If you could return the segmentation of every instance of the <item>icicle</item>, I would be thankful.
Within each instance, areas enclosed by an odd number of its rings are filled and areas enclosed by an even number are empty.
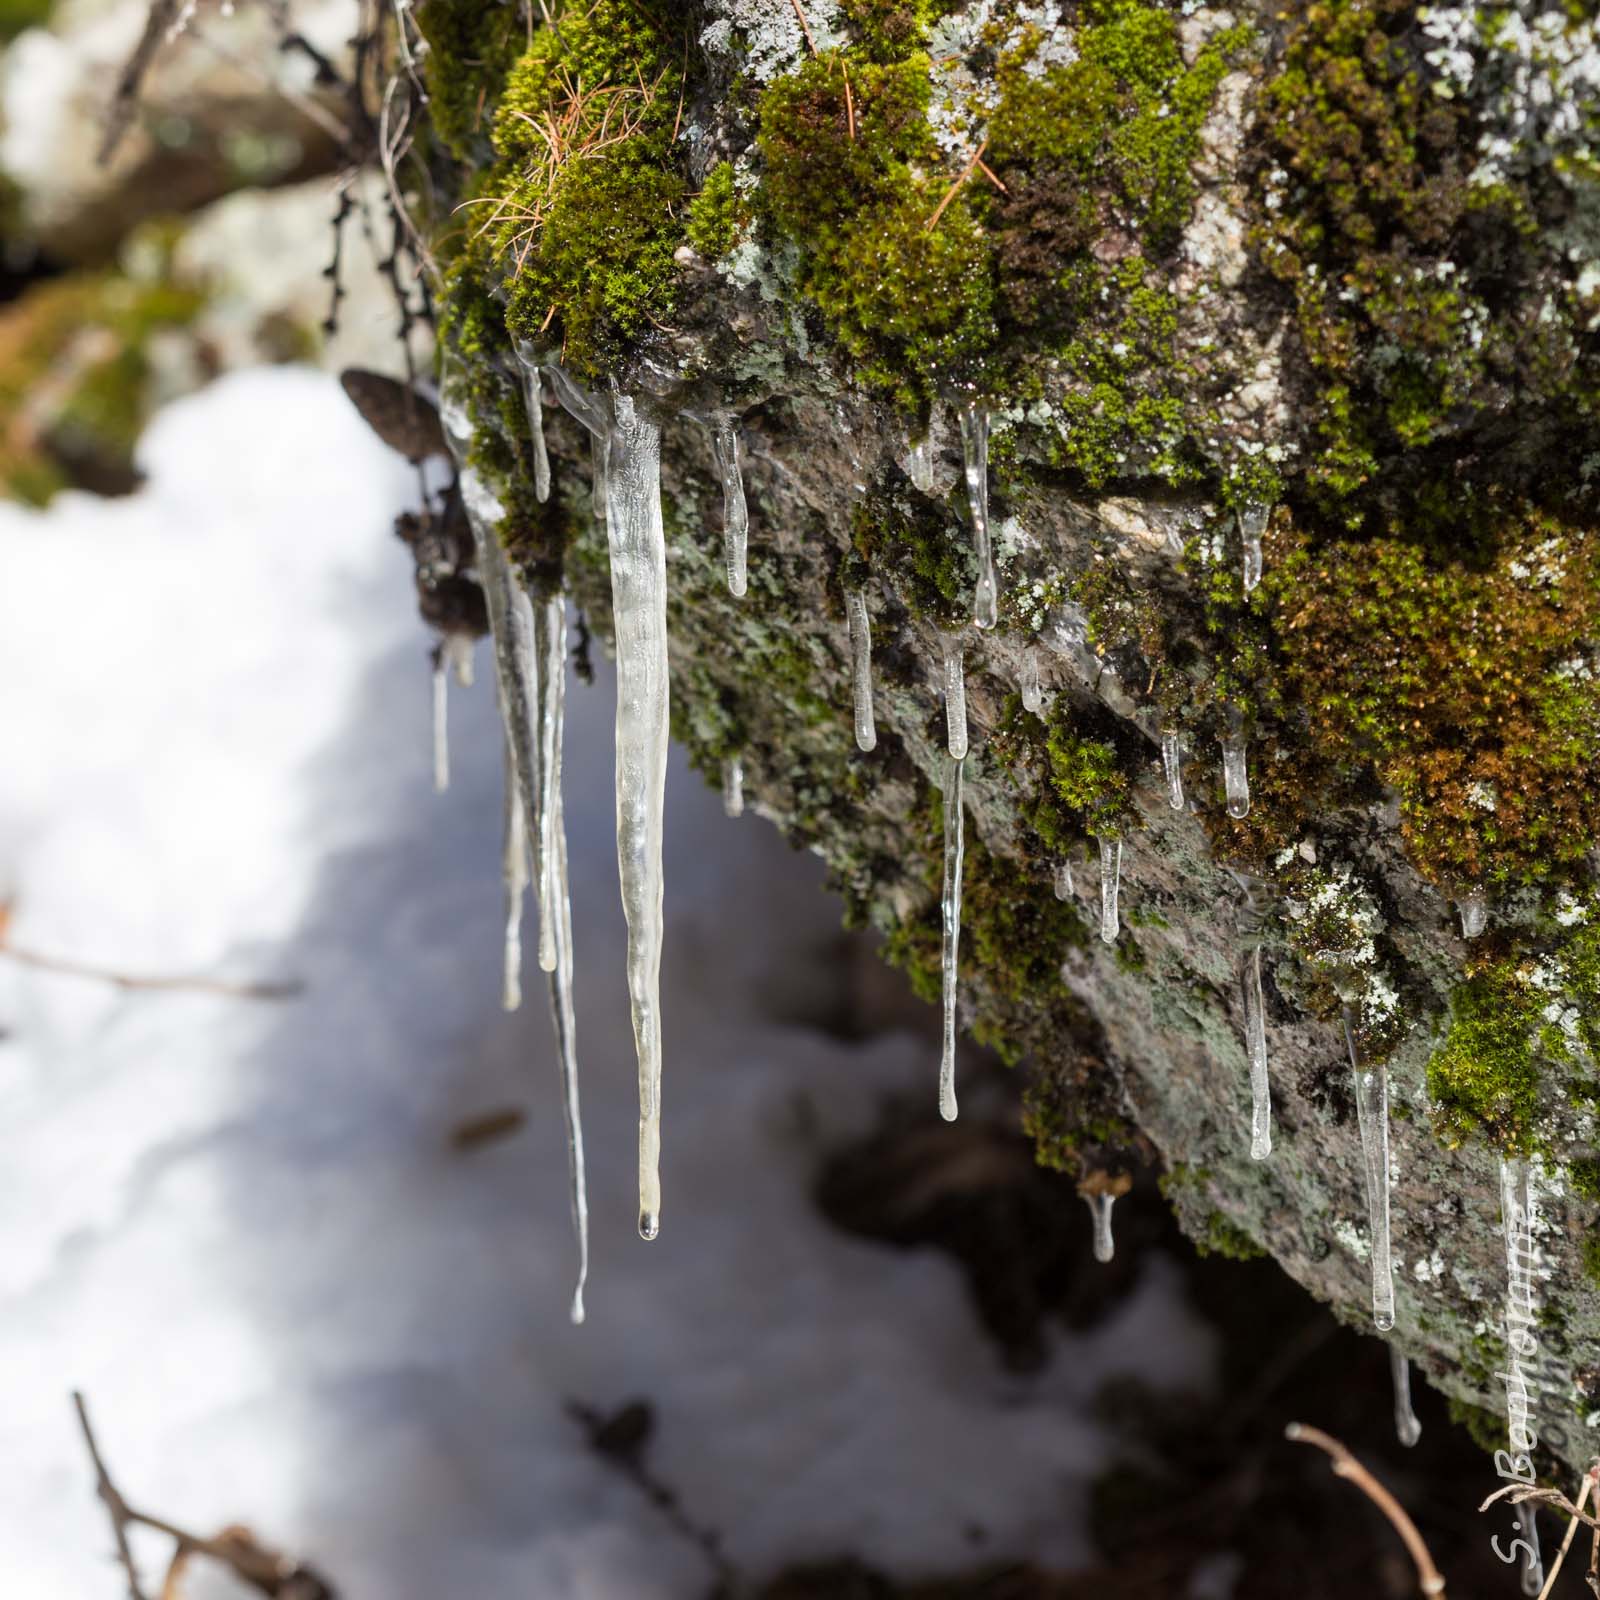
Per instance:
[[[1245,595],[1249,595],[1259,583],[1263,572],[1262,539],[1269,515],[1270,508],[1258,502],[1250,502],[1239,509],[1238,518],[1243,547],[1243,586]]]
[[[858,748],[864,752],[872,751],[876,744],[871,667],[871,629],[864,591],[851,588],[845,592],[852,660],[852,674],[854,705],[855,737]]]
[[[725,815],[731,818],[739,818],[744,811],[742,759],[737,755],[722,761],[723,800]]]
[[[930,414],[929,432],[909,447],[907,458],[907,470],[914,487],[924,494],[931,494],[934,486],[934,467],[932,437],[933,431],[933,419]]]
[[[1250,800],[1247,761],[1247,740],[1241,726],[1230,729],[1222,738],[1223,770],[1228,815],[1237,819],[1247,817],[1250,807]]]
[[[1398,1347],[1390,1345],[1389,1353],[1394,1400],[1394,1413],[1396,1432],[1399,1443],[1408,1448],[1415,1446],[1419,1440],[1422,1429],[1412,1407],[1410,1368],[1408,1360]]]
[[[744,596],[747,589],[748,512],[739,460],[737,435],[732,418],[721,417],[715,422],[713,432],[714,453],[722,482],[724,501],[724,548],[728,590],[735,598]]]
[[[1093,1221],[1094,1239],[1093,1250],[1096,1261],[1109,1264],[1114,1258],[1114,1240],[1112,1228],[1112,1214],[1116,1196],[1107,1192],[1083,1196],[1090,1210]]]
[[[591,441],[592,479],[592,514],[596,523],[604,526],[609,518],[610,496],[608,480],[608,451],[604,436],[595,435]]]
[[[1075,888],[1071,861],[1064,859],[1056,864],[1054,880],[1054,895],[1060,902],[1070,900],[1075,895]]]
[[[614,395],[615,420],[608,447],[608,529],[617,659],[616,769],[619,866],[628,931],[628,978],[639,1073],[639,1231],[646,1240],[657,1236],[660,1219],[661,1060],[659,979],[662,939],[662,830],[668,738],[669,689],[667,655],[665,550],[660,493],[660,430],[638,411],[631,396]]]
[[[1252,1099],[1252,1134],[1251,1155],[1256,1161],[1268,1158],[1271,1152],[1271,1105],[1261,968],[1261,949],[1258,944],[1246,958],[1244,988],[1247,1049],[1249,1056]]]
[[[1025,654],[1021,685],[1021,698],[1024,709],[1036,716],[1043,710],[1043,694],[1040,678],[1037,646],[1029,646]]]
[[[1384,1066],[1364,1067],[1359,1061],[1348,1010],[1342,1017],[1347,1048],[1354,1076],[1355,1095],[1366,1178],[1371,1243],[1372,1297],[1375,1325],[1384,1332],[1393,1327],[1395,1315],[1390,1239],[1389,1190],[1388,1172],[1389,1156],[1387,1077]]]
[[[1120,867],[1122,848],[1120,838],[1100,838],[1099,843],[1101,878],[1101,922],[1100,937],[1106,944],[1115,944],[1120,932],[1119,905]]]
[[[442,793],[448,790],[450,779],[448,728],[448,678],[444,654],[441,646],[433,654],[431,677],[432,687],[432,745],[434,784],[436,792]]]
[[[508,733],[504,739],[503,830],[502,868],[505,898],[502,1005],[507,1012],[518,1010],[521,1003],[521,938],[520,929],[524,894],[527,884],[527,830],[515,769],[515,758]]]
[[[474,683],[474,641],[470,635],[459,632],[447,632],[442,636],[440,648],[445,661],[452,668],[458,685],[463,688],[471,688]]]
[[[946,640],[944,647],[943,666],[947,728],[947,747],[949,755],[958,762],[964,760],[968,752],[968,734],[964,680],[963,652],[959,643],[953,640]]]
[[[1487,918],[1487,903],[1485,893],[1480,889],[1474,889],[1464,895],[1458,903],[1463,939],[1477,938],[1485,929]]]
[[[538,720],[540,743],[540,777],[538,810],[535,821],[539,867],[539,966],[547,973],[557,968],[557,908],[552,890],[555,867],[554,842],[557,809],[561,790],[566,662],[565,599],[558,593],[545,598],[536,617],[536,644],[540,665]]]
[[[979,573],[974,606],[974,623],[981,629],[992,629],[997,623],[997,585],[989,521],[987,476],[989,416],[987,411],[975,405],[961,407],[960,413],[965,475],[974,533]]]
[[[1180,733],[1174,731],[1164,731],[1161,736],[1161,747],[1165,778],[1168,786],[1169,806],[1175,811],[1183,811],[1185,804],[1181,768],[1182,749]]]
[[[961,898],[964,840],[962,805],[963,763],[957,756],[947,759],[944,792],[944,838],[942,908],[942,972],[943,1042],[939,1084],[939,1110],[946,1121],[956,1120],[955,1071],[957,976],[961,915]]]
[[[550,465],[544,432],[542,388],[540,367],[533,354],[533,347],[525,341],[517,341],[516,353],[523,372],[525,408],[528,418],[533,458],[535,497],[539,503],[546,503],[550,497],[551,480]]]

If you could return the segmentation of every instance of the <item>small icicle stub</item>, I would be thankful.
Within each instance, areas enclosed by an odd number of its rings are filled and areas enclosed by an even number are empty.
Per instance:
[[[1272,1147],[1271,1126],[1271,1103],[1262,973],[1262,950],[1257,943],[1245,958],[1244,985],[1246,1040],[1249,1059],[1252,1102],[1252,1129],[1251,1158],[1260,1161],[1270,1157]]]
[[[1075,887],[1072,862],[1064,858],[1056,863],[1053,886],[1055,898],[1064,902],[1072,899],[1075,894]]]
[[[1394,1327],[1395,1307],[1390,1234],[1388,1101],[1386,1068],[1361,1064],[1347,1008],[1342,1019],[1347,1050],[1352,1070],[1367,1193],[1371,1252],[1372,1301],[1375,1326],[1383,1332]]]
[[[1390,1344],[1389,1354],[1394,1402],[1394,1418],[1398,1443],[1407,1448],[1415,1447],[1421,1436],[1422,1428],[1413,1408],[1411,1390],[1411,1377],[1409,1361],[1397,1346]]]
[[[1185,806],[1181,767],[1182,755],[1181,735],[1176,730],[1167,730],[1161,734],[1161,748],[1164,774],[1168,790],[1168,802],[1172,810],[1181,812]]]
[[[939,1107],[941,1116],[949,1122],[957,1118],[955,1086],[956,1023],[964,836],[962,792],[963,782],[963,761],[951,755],[946,762],[943,815],[944,819],[943,873],[941,904],[942,938],[941,966],[942,980],[942,1050],[939,1083]]]
[[[1242,543],[1242,569],[1244,594],[1248,596],[1260,583],[1263,573],[1262,539],[1270,514],[1270,507],[1260,502],[1248,502],[1239,509],[1238,520]]]
[[[907,452],[907,473],[914,487],[924,495],[931,495],[934,487],[934,460],[933,437],[936,421],[936,408],[930,414],[928,431],[919,438],[910,443]]]
[[[979,405],[964,405],[960,412],[965,477],[979,569],[974,606],[974,624],[981,629],[992,629],[998,621],[998,594],[989,517],[988,492],[988,459],[989,413]]]
[[[1242,718],[1236,713],[1230,713],[1229,725],[1221,740],[1226,807],[1229,817],[1244,819],[1250,811],[1250,795],[1248,773],[1248,744]]]
[[[744,805],[742,759],[736,755],[724,760],[722,764],[723,802],[725,815],[730,818],[737,818],[743,815]]]
[[[448,675],[442,644],[432,652],[431,673],[432,746],[434,788],[438,794],[449,790],[450,770],[448,724]]]
[[[1103,1264],[1114,1260],[1113,1209],[1116,1197],[1112,1192],[1104,1191],[1083,1196],[1091,1214],[1093,1229],[1093,1251],[1095,1260]]]
[[[739,457],[738,436],[732,417],[718,416],[713,425],[713,448],[723,488],[724,512],[724,550],[727,584],[730,594],[737,598],[745,596],[747,589],[748,511]]]
[[[520,339],[516,344],[516,354],[524,376],[524,397],[529,426],[533,460],[535,497],[540,504],[548,501],[551,487],[551,472],[543,425],[543,403],[541,370],[533,345]]]
[[[945,640],[943,652],[943,672],[947,733],[947,752],[956,763],[965,760],[969,747],[964,676],[964,654],[960,643],[953,638]]]
[[[871,752],[876,746],[876,738],[871,667],[871,631],[865,593],[861,589],[851,588],[845,592],[852,666],[852,678],[855,742],[862,752]]]
[[[1020,690],[1021,698],[1024,709],[1034,715],[1040,715],[1043,709],[1044,699],[1040,676],[1038,646],[1029,646],[1025,653]]]
[[[1463,939],[1474,939],[1482,934],[1487,924],[1487,897],[1482,889],[1474,889],[1463,894],[1458,904]]]
[[[1101,910],[1100,938],[1106,944],[1115,945],[1120,933],[1120,921],[1119,904],[1122,845],[1120,838],[1105,837],[1098,841],[1100,862]]]

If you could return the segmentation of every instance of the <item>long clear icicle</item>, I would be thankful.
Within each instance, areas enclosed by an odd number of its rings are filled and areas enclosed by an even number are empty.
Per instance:
[[[1056,864],[1054,879],[1054,892],[1056,900],[1067,901],[1074,897],[1075,889],[1072,864],[1070,860],[1063,859]]]
[[[516,348],[519,362],[523,371],[525,408],[528,419],[533,459],[535,496],[539,503],[548,502],[551,485],[550,465],[544,432],[541,370],[532,353],[532,347],[525,342],[519,341]]]
[[[1463,939],[1476,938],[1484,932],[1487,920],[1487,898],[1482,889],[1475,889],[1464,894],[1458,904]]]
[[[557,909],[553,892],[556,866],[554,845],[561,784],[565,674],[565,600],[558,592],[543,601],[536,619],[536,637],[540,666],[538,713],[540,745],[539,805],[535,823],[538,842],[536,857],[539,864],[539,965],[546,973],[557,970]]]
[[[1043,693],[1040,677],[1038,651],[1036,646],[1029,646],[1025,653],[1020,691],[1023,708],[1036,716],[1043,710]]]
[[[1251,1157],[1257,1161],[1267,1159],[1271,1153],[1271,1102],[1261,965],[1261,947],[1257,944],[1246,957],[1244,981],[1246,1036],[1249,1059],[1252,1100],[1252,1132]]]
[[[713,430],[714,452],[722,483],[724,502],[724,549],[728,591],[735,597],[744,597],[747,587],[748,508],[741,473],[737,434],[732,419],[724,417],[715,422]]]
[[[963,447],[964,471],[973,526],[979,572],[974,605],[974,623],[981,629],[992,629],[997,623],[997,586],[988,508],[988,452],[989,416],[987,410],[975,405],[966,405],[959,410]]]
[[[448,790],[450,781],[449,739],[448,732],[448,671],[442,646],[434,651],[431,673],[432,739],[433,773],[435,792],[442,793]]]
[[[869,752],[875,748],[876,739],[871,670],[871,629],[864,591],[850,588],[845,595],[851,652],[855,740],[860,751]]]
[[[1232,818],[1241,819],[1249,815],[1250,797],[1247,758],[1247,737],[1241,728],[1231,728],[1222,738],[1223,770],[1227,812]]]
[[[628,982],[638,1065],[639,1095],[639,1231],[643,1238],[654,1239],[660,1226],[661,1050],[659,982],[663,929],[662,845],[669,706],[666,612],[665,545],[660,493],[660,432],[657,425],[639,412],[632,397],[618,393],[613,400],[615,416],[608,447],[608,532],[617,659],[616,765],[618,852],[623,904],[628,926]]]
[[[1164,774],[1167,783],[1169,805],[1173,811],[1183,811],[1185,804],[1181,768],[1182,750],[1180,733],[1168,730],[1161,734],[1161,746]]]
[[[1096,1261],[1109,1264],[1114,1258],[1113,1211],[1116,1195],[1106,1192],[1083,1196],[1089,1208],[1093,1222],[1093,1251]]]
[[[942,962],[943,1041],[939,1082],[939,1107],[942,1118],[953,1122],[957,1115],[955,1088],[956,1013],[964,836],[962,803],[963,761],[954,757],[947,759],[944,792],[944,831],[942,907]]]
[[[1343,1016],[1344,1033],[1352,1069],[1368,1199],[1371,1246],[1372,1299],[1375,1325],[1385,1332],[1394,1326],[1395,1308],[1391,1253],[1388,1168],[1389,1158],[1387,1075],[1384,1066],[1364,1066],[1360,1063],[1348,1011]]]
[[[1394,1416],[1396,1432],[1399,1443],[1408,1448],[1415,1446],[1420,1439],[1422,1427],[1412,1407],[1410,1363],[1397,1346],[1390,1345],[1389,1354],[1394,1402]]]
[[[1269,507],[1258,502],[1250,502],[1240,508],[1238,518],[1243,550],[1242,572],[1244,593],[1248,595],[1257,587],[1263,574],[1262,538],[1269,515]]]
[[[1101,917],[1100,938],[1107,944],[1115,944],[1120,932],[1119,900],[1120,882],[1120,868],[1122,849],[1120,838],[1102,838],[1098,841],[1100,862],[1101,900]]]
[[[723,800],[725,815],[732,819],[742,816],[744,808],[742,759],[736,755],[722,761]]]
[[[951,758],[958,762],[964,760],[968,752],[968,733],[964,676],[964,657],[960,644],[953,640],[946,640],[943,654],[943,669],[947,731],[947,749]]]
[[[508,1012],[517,1010],[521,1003],[521,924],[524,896],[528,881],[527,854],[527,830],[510,737],[508,732],[504,741],[505,776],[503,786],[503,842],[502,869],[505,898],[505,920],[503,950],[502,1006]]]

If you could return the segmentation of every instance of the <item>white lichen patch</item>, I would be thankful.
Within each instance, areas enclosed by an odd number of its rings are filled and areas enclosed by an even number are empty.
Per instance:
[[[799,14],[790,0],[709,0],[714,19],[701,33],[700,43],[710,55],[738,57],[742,71],[763,83],[791,69],[809,49]],[[804,15],[817,50],[831,49],[845,42],[836,0],[804,0]]]

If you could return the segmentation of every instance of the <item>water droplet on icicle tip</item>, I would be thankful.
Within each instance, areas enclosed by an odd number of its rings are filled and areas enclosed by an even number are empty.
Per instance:
[[[638,1233],[642,1240],[651,1241],[658,1237],[660,1227],[660,1221],[659,1214],[648,1211],[641,1211],[638,1220]]]
[[[943,874],[941,905],[942,939],[941,965],[942,983],[942,1049],[939,1082],[939,1105],[941,1117],[950,1122],[958,1117],[955,1090],[956,1021],[964,836],[962,801],[963,762],[952,756],[946,763],[943,815],[944,821]]]
[[[1271,1102],[1261,965],[1262,956],[1261,947],[1257,944],[1246,957],[1244,983],[1246,1034],[1252,1097],[1252,1132],[1251,1155],[1254,1160],[1265,1160],[1271,1155]]]
[[[1263,573],[1262,538],[1270,513],[1270,507],[1259,502],[1248,502],[1238,510],[1238,519],[1243,549],[1242,565],[1244,594],[1249,595],[1260,583]]]
[[[869,752],[875,748],[876,740],[871,669],[871,629],[865,594],[861,589],[848,589],[845,596],[851,650],[855,740],[860,751]]]
[[[448,732],[448,675],[442,647],[436,647],[432,657],[431,677],[432,745],[434,787],[437,793],[448,791],[450,780],[449,739]]]
[[[974,623],[981,629],[992,629],[997,623],[997,584],[989,519],[988,494],[988,455],[989,413],[976,404],[961,407],[960,415],[965,475],[979,570],[974,607]]]
[[[1394,1416],[1397,1439],[1402,1446],[1409,1448],[1417,1445],[1422,1431],[1421,1424],[1415,1414],[1412,1403],[1410,1366],[1407,1358],[1396,1346],[1390,1345],[1389,1353],[1394,1402]]]
[[[1063,859],[1056,864],[1054,876],[1054,893],[1057,900],[1066,902],[1075,896],[1075,886],[1071,860]]]
[[[727,586],[734,598],[743,597],[747,591],[748,512],[740,465],[737,433],[733,421],[725,417],[717,420],[713,429],[714,452],[722,484],[724,503],[724,549]]]
[[[1175,811],[1182,811],[1186,805],[1182,783],[1181,764],[1182,755],[1181,736],[1177,731],[1164,731],[1161,736],[1161,748],[1164,772],[1168,790],[1169,806]]]
[[[1458,904],[1463,939],[1473,939],[1482,934],[1486,926],[1488,909],[1486,896],[1483,890],[1475,889],[1463,895]]]
[[[1101,918],[1100,937],[1105,944],[1115,944],[1120,932],[1119,901],[1122,846],[1120,838],[1102,838],[1098,841],[1100,860],[1101,894]]]
[[[1032,714],[1039,715],[1043,709],[1043,692],[1040,679],[1039,659],[1037,646],[1029,646],[1025,653],[1020,690],[1023,708]]]
[[[1392,1328],[1396,1317],[1391,1254],[1389,1187],[1389,1142],[1387,1076],[1385,1067],[1361,1065],[1347,1008],[1342,1019],[1348,1055],[1352,1069],[1366,1183],[1371,1246],[1372,1300],[1375,1326],[1384,1332]]]
[[[968,732],[964,678],[964,654],[959,643],[952,639],[945,641],[942,660],[947,728],[947,750],[951,758],[958,762],[964,760],[968,752]]]
[[[1248,742],[1242,727],[1229,730],[1222,738],[1223,771],[1227,813],[1233,818],[1242,819],[1248,815],[1250,807],[1250,795],[1248,773]]]
[[[730,818],[742,817],[744,808],[742,760],[737,755],[723,760],[722,767],[723,799],[725,815]]]
[[[1113,1211],[1116,1195],[1107,1192],[1083,1196],[1091,1214],[1093,1225],[1093,1253],[1096,1262],[1109,1263],[1114,1259]]]

